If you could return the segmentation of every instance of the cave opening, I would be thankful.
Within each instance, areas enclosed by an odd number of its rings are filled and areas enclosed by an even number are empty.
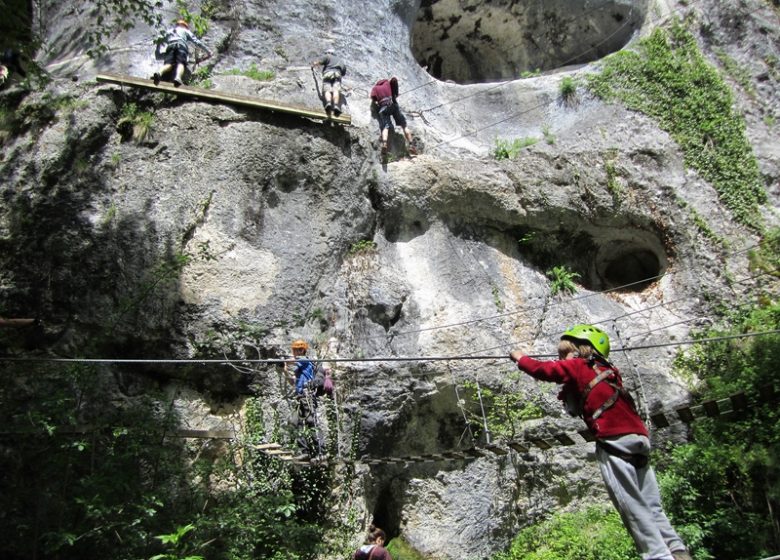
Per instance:
[[[624,253],[605,263],[602,274],[604,285],[609,288],[622,288],[637,291],[642,289],[652,283],[661,272],[661,266],[657,255],[652,251],[645,249],[639,249],[634,251]]]
[[[522,77],[524,73],[550,70],[597,60],[624,47],[643,24],[648,10],[649,0],[495,0],[478,3],[459,0],[422,0],[412,32],[412,52],[418,63],[437,79],[464,84],[509,80]]]
[[[640,292],[656,281],[665,271],[668,266],[668,259],[665,246],[654,228],[633,228],[606,226],[599,228],[591,228],[587,231],[562,227],[551,232],[525,227],[511,233],[513,237],[520,240],[519,247],[520,253],[538,268],[546,273],[556,267],[569,273],[577,273],[576,282],[586,288],[593,291],[616,290],[631,292]]]

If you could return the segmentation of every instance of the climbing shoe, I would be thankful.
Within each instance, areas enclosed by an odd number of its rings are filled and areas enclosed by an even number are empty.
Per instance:
[[[174,78],[173,81],[173,85],[176,87],[178,87],[183,84],[182,83],[178,78]]]
[[[161,77],[159,73],[155,72],[152,77],[152,79],[154,83],[156,86],[159,85],[159,84]]]
[[[340,116],[342,112],[338,107],[334,107],[333,111],[333,115],[337,117],[339,117]]]
[[[408,151],[410,155],[414,156],[418,155],[418,152],[416,148],[413,144],[410,143],[408,146]]]
[[[681,550],[679,551],[672,551],[672,556],[673,556],[675,560],[693,560],[691,555],[690,554],[687,550]]]

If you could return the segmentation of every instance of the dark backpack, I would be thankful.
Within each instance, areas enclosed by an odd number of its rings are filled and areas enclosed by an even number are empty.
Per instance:
[[[324,385],[325,373],[323,368],[321,364],[317,363],[314,367],[315,369],[313,378],[308,382],[308,385],[312,390],[315,394],[319,395],[322,393],[322,389]]]

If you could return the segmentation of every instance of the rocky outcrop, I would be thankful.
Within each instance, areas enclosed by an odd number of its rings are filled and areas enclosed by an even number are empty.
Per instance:
[[[42,93],[3,93],[15,109],[4,127],[0,221],[0,311],[42,317],[46,329],[33,351],[65,356],[156,357],[278,357],[295,336],[311,340],[320,355],[357,359],[335,367],[347,435],[357,422],[360,454],[381,457],[445,451],[472,444],[463,415],[465,385],[475,381],[492,390],[522,392],[538,402],[545,416],[523,426],[530,433],[574,432],[580,424],[562,414],[553,388],[511,376],[513,365],[499,358],[513,348],[547,354],[562,330],[576,322],[598,322],[613,334],[615,348],[685,339],[690,329],[708,323],[708,302],[740,297],[732,278],[747,276],[746,250],[757,238],[733,220],[712,187],[687,168],[676,143],[649,118],[596,100],[580,87],[572,104],[560,98],[561,79],[597,70],[586,64],[622,47],[676,11],[699,13],[702,44],[717,65],[719,48],[747,68],[746,83],[733,82],[774,208],[778,198],[777,106],[777,10],[759,1],[747,14],[711,1],[688,7],[667,2],[557,2],[538,13],[515,2],[381,0],[373,2],[218,2],[206,40],[215,50],[214,89],[317,106],[309,63],[327,46],[334,46],[349,62],[347,110],[353,116],[352,128],[97,84],[91,79],[98,70],[149,76],[152,30],[140,24],[111,38],[109,54],[95,61],[84,55],[84,36],[73,22],[89,20],[90,6],[65,2],[49,7],[45,36],[53,48],[40,56],[56,78]],[[431,558],[485,557],[504,546],[517,529],[551,510],[605,499],[587,444],[560,450],[437,464],[360,467],[362,512]],[[226,375],[223,369],[193,368],[184,376],[150,366],[142,371],[188,387],[178,403],[211,429],[231,425],[246,394],[261,394],[271,410],[288,408],[274,367]],[[414,160],[404,158],[403,139],[396,135],[390,164],[382,165],[376,155],[376,130],[366,97],[375,79],[399,76],[402,106],[425,152]],[[644,406],[652,409],[684,401],[688,392],[670,371],[674,347],[616,354],[616,360]],[[575,295],[552,294],[547,269],[563,265],[580,274]],[[537,141],[507,161],[491,157],[497,139],[532,138]],[[498,357],[479,361],[394,361],[389,358],[458,356],[469,353]],[[227,72],[253,64],[276,73],[267,83]],[[151,115],[147,128],[134,133],[121,121],[130,109]],[[681,428],[655,432],[658,440],[684,438]],[[233,404],[223,416],[206,405],[219,401]],[[517,80],[520,71],[537,69],[545,73]],[[696,217],[703,217],[714,236],[702,231]],[[752,41],[758,33],[776,41]]]

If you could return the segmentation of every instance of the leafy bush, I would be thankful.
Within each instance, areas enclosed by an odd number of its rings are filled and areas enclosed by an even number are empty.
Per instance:
[[[779,515],[780,505],[780,414],[775,403],[757,402],[731,418],[721,416],[692,423],[693,439],[692,443],[674,448],[662,467],[659,480],[665,500],[665,509],[677,528],[695,551],[697,560],[716,558],[749,559],[770,556],[780,549]],[[696,400],[716,399],[742,391],[753,396],[766,384],[780,385],[780,370],[776,367],[780,357],[780,334],[712,342],[691,348],[679,356],[675,365],[676,373],[694,383]],[[780,328],[780,304],[775,302],[766,306],[744,310],[725,318],[726,327],[703,332],[701,336],[770,331]],[[775,249],[774,255],[766,256],[767,260],[777,259],[779,253]],[[773,253],[770,246],[764,245],[761,252]]]
[[[528,420],[542,417],[543,412],[538,402],[521,391],[509,391],[499,392],[483,386],[478,387],[475,382],[467,381],[464,385],[466,392],[466,396],[470,402],[468,417],[471,426],[476,435],[484,432],[485,425],[493,438],[508,439],[514,439],[520,435],[523,423]],[[517,380],[522,374],[513,373],[508,376],[508,380]],[[481,412],[484,408],[484,418]]]
[[[68,367],[55,366],[19,375],[0,375],[0,392],[3,396],[2,422],[6,430],[21,433],[0,443],[0,523],[13,538],[0,541],[0,556],[11,559],[41,557],[62,559],[115,557],[120,549],[124,558],[143,556],[150,535],[158,533],[157,527],[173,525],[172,519],[182,503],[184,456],[181,442],[168,440],[163,446],[164,435],[177,424],[175,411],[151,397],[141,397],[116,405],[109,388],[111,377],[96,367],[74,366]],[[78,429],[84,424],[92,427],[87,433]]]
[[[151,132],[154,119],[154,112],[142,110],[136,103],[127,103],[123,107],[119,118],[117,122],[117,129],[121,131],[125,130],[129,130],[129,135],[135,142],[140,143],[144,141],[148,137]]]
[[[615,510],[597,506],[593,506],[585,510],[572,513],[559,513],[547,520],[522,530],[515,538],[507,551],[494,555],[492,560],[635,560],[639,558],[635,551],[633,542],[623,526],[619,516]]]
[[[569,76],[565,76],[561,81],[559,85],[559,93],[562,100],[566,103],[571,103],[575,99],[578,83],[573,77]]]
[[[190,448],[179,438],[165,437],[179,427],[175,407],[160,395],[117,398],[112,374],[101,367],[54,367],[0,376],[0,393],[4,401],[1,420],[6,431],[19,434],[0,439],[0,522],[11,538],[0,540],[0,557],[12,560],[24,558],[56,558],[63,560],[90,558],[132,558],[233,560],[263,558],[282,560],[308,560],[320,554],[325,529],[334,527],[347,535],[338,523],[329,520],[331,472],[323,467],[295,469],[250,447],[222,445],[216,454],[215,444]],[[249,400],[246,442],[259,442],[261,426],[258,402]]]
[[[635,50],[620,51],[605,59],[601,73],[589,75],[588,86],[594,94],[606,100],[616,100],[657,120],[661,128],[669,133],[681,147],[687,165],[696,170],[715,188],[721,200],[731,211],[738,221],[757,230],[763,229],[758,206],[766,201],[766,196],[756,160],[746,136],[744,119],[735,111],[733,94],[715,69],[707,61],[698,48],[695,39],[679,21],[675,21],[667,31],[659,27],[648,37],[639,42]]]
[[[579,273],[571,271],[567,266],[563,265],[559,266],[555,266],[546,272],[547,277],[551,279],[551,283],[550,287],[552,296],[560,293],[567,293],[571,294],[575,292],[577,288],[575,280],[580,277]]]

